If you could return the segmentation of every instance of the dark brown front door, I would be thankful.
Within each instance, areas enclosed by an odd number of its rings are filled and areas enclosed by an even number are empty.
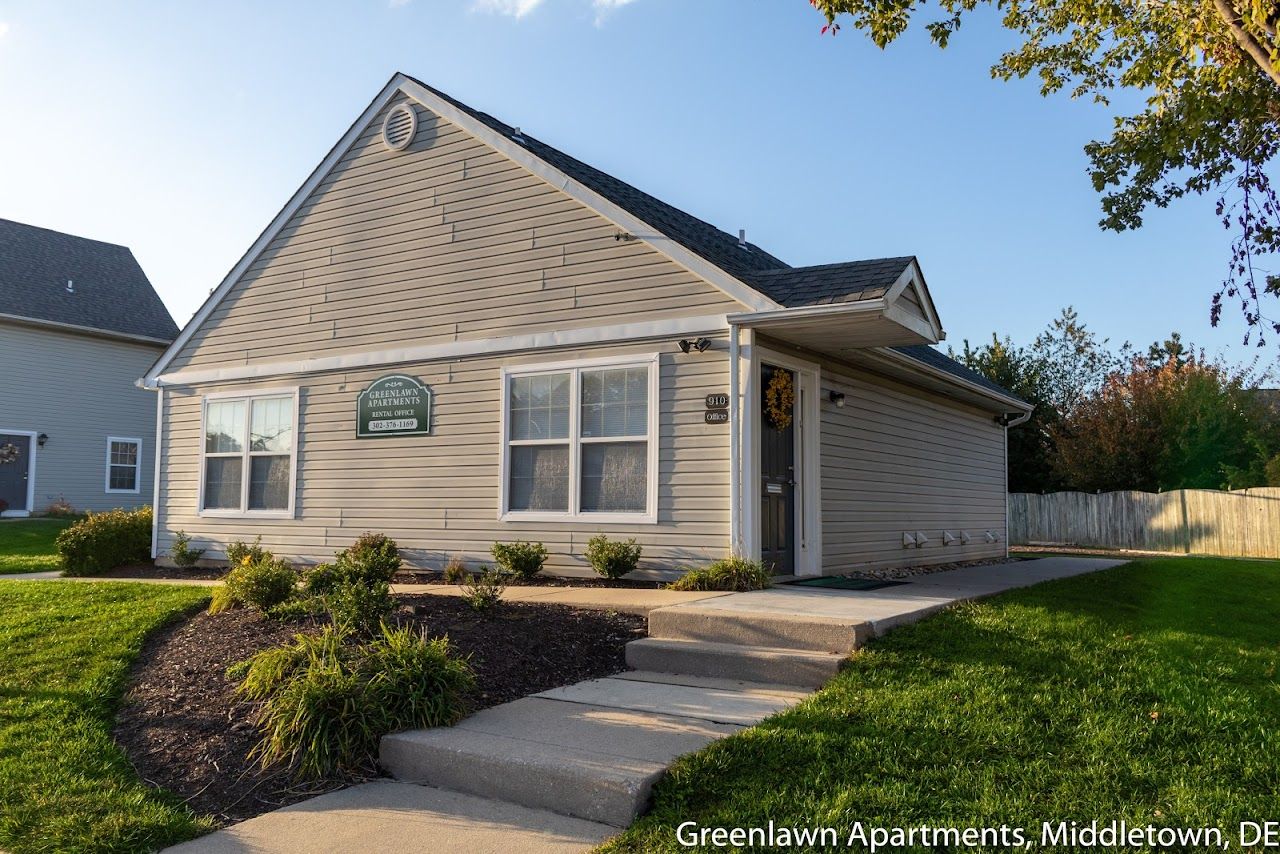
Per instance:
[[[760,450],[761,461],[761,560],[774,574],[795,574],[795,533],[794,529],[795,507],[795,374],[769,365],[763,365],[761,376]],[[785,426],[780,426],[772,406],[767,392],[776,372],[790,377],[793,399]]]
[[[16,457],[8,462],[3,462],[6,456],[0,454],[0,503],[0,510],[20,511],[32,509],[27,506],[31,438],[25,435],[8,434],[0,433],[0,447],[10,445],[17,449]]]

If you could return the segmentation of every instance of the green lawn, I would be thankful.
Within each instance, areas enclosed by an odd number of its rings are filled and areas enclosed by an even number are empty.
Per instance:
[[[1238,821],[1280,819],[1280,562],[1180,558],[1145,560],[1102,573],[1040,585],[946,612],[873,642],[827,688],[794,709],[681,761],[655,791],[655,810],[605,848],[609,851],[679,851],[674,828],[688,820],[704,826],[751,827],[769,823],[833,827],[938,825],[1023,827],[1039,843],[1041,821],[1126,820],[1144,826],[1220,826],[1235,849]]]
[[[0,575],[62,569],[54,541],[58,534],[76,520],[61,518],[38,518],[0,521]]]
[[[174,799],[143,784],[110,736],[114,715],[128,669],[146,634],[206,600],[207,590],[186,587],[116,583],[0,580],[0,849],[14,853],[78,851],[147,851],[206,832],[209,826]]]

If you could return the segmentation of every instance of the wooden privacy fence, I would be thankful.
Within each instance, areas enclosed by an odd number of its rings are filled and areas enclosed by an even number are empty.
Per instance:
[[[1094,494],[1075,492],[1044,494],[1010,493],[1009,498],[1009,543],[1014,544],[1055,544],[1226,556],[1280,558],[1280,486],[1233,491],[1179,490],[1160,493],[1129,491]]]

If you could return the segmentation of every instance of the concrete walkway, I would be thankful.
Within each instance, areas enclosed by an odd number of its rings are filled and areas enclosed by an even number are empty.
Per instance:
[[[587,850],[628,824],[646,808],[651,788],[676,758],[743,729],[797,703],[834,674],[851,652],[891,627],[915,621],[950,604],[1040,582],[1109,568],[1124,561],[1049,557],[1041,560],[968,568],[913,578],[909,584],[865,592],[779,587],[757,592],[711,596],[656,608],[649,613],[650,636],[627,645],[627,661],[635,670],[549,691],[481,711],[455,726],[391,734],[382,740],[381,765],[402,783],[375,783],[321,797],[250,820],[175,849],[186,854],[346,850],[447,852],[458,851],[551,852]]]

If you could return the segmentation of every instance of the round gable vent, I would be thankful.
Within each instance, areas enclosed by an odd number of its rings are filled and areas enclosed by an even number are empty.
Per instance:
[[[416,111],[410,103],[401,103],[390,111],[384,120],[382,132],[384,142],[389,149],[400,151],[408,147],[413,140],[417,130],[418,118]]]

